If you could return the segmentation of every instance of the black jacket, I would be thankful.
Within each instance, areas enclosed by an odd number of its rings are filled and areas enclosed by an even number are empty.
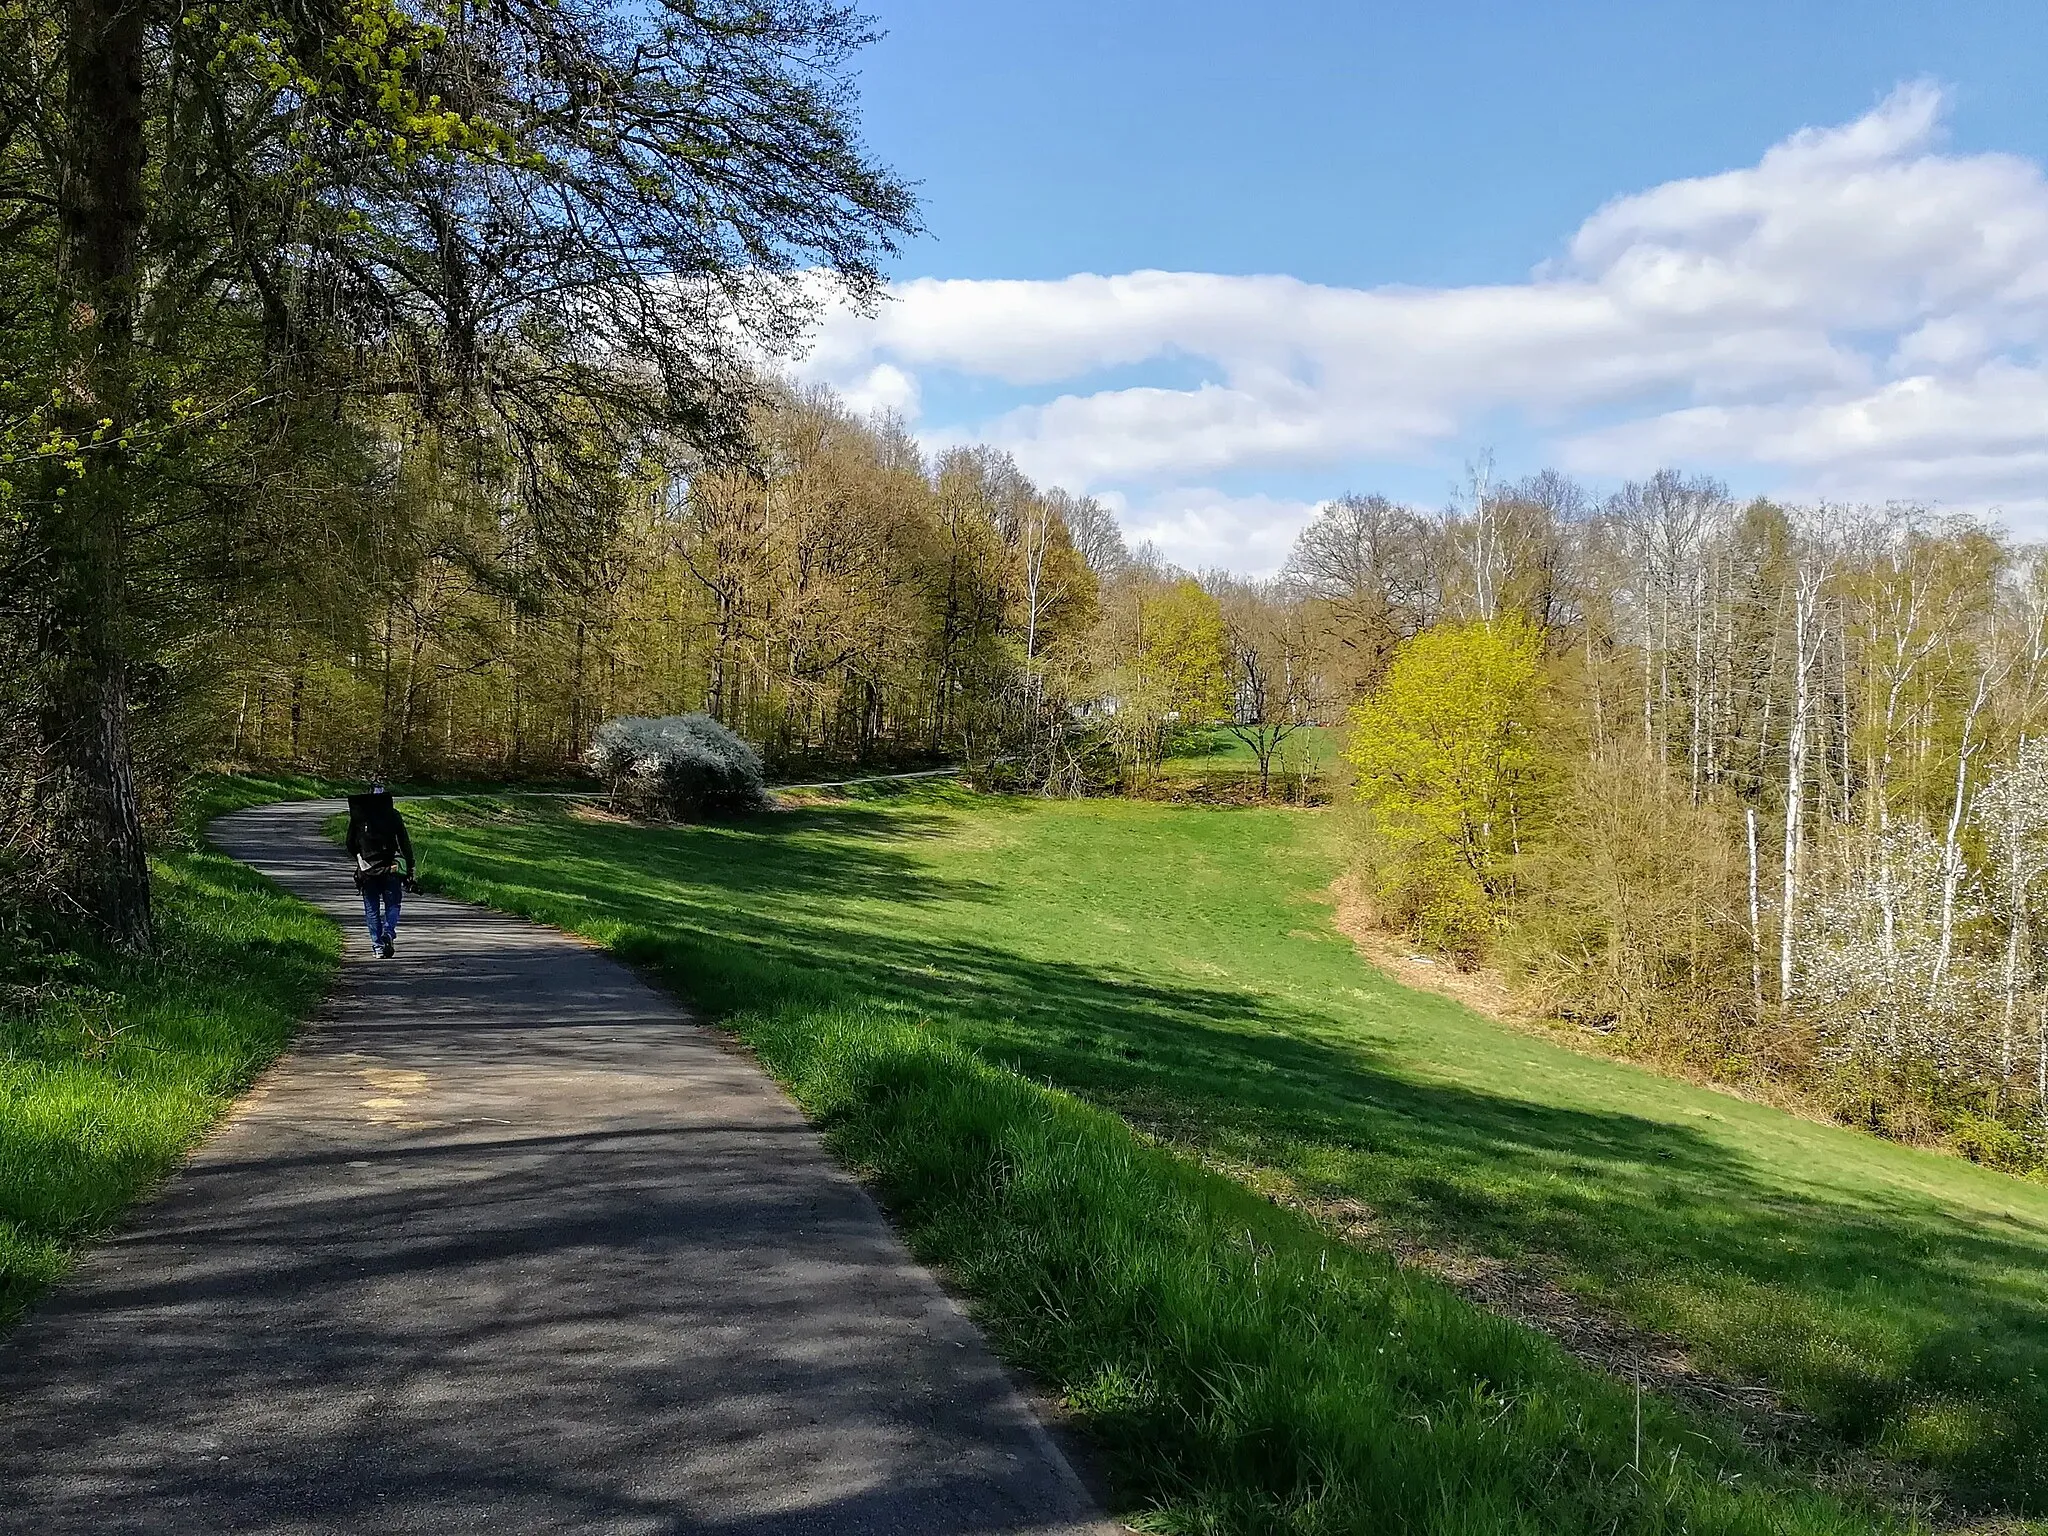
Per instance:
[[[398,858],[402,858],[407,876],[415,869],[415,860],[406,825],[391,796],[387,793],[349,796],[350,816],[345,846],[347,852],[361,861],[370,860],[372,865],[362,873],[392,873],[395,861],[387,862],[374,856],[370,850],[394,849]]]

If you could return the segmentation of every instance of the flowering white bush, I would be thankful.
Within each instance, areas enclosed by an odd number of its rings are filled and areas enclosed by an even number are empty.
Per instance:
[[[1896,1071],[1916,1062],[1946,1081],[1976,1066],[1970,1052],[1984,1004],[1984,968],[1974,955],[1959,954],[1943,934],[1977,923],[1983,915],[1973,887],[1958,887],[1944,928],[1944,846],[1917,821],[1900,819],[1865,851],[1848,846],[1835,850],[1809,914],[1809,935],[1800,942],[1804,1010],[1814,1024],[1824,1061],[1854,1070]]]
[[[609,786],[615,805],[634,814],[670,819],[761,811],[770,806],[762,760],[753,748],[721,723],[700,712],[678,717],[621,717],[600,725],[585,756],[586,765]]]

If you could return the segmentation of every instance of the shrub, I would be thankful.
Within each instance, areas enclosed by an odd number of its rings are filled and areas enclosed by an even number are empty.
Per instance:
[[[762,760],[754,749],[722,724],[701,712],[678,717],[625,717],[608,721],[597,730],[585,762],[609,787],[615,806],[636,815],[675,820],[760,811],[770,806]]]
[[[2022,1132],[1996,1119],[1961,1109],[1956,1113],[1950,1126],[1947,1141],[1951,1149],[1972,1161],[2013,1173],[2021,1173],[2041,1163],[2041,1149]]]

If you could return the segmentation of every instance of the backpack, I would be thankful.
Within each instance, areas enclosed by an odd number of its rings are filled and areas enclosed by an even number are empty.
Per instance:
[[[394,873],[401,854],[398,816],[387,795],[350,796],[351,830],[356,852],[355,882],[360,888],[367,880],[383,878]]]
[[[358,841],[359,856],[367,870],[387,873],[397,862],[399,849],[394,826],[388,821],[378,817],[365,827]]]

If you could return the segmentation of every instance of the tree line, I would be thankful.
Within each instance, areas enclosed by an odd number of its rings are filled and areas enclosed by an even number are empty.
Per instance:
[[[1550,474],[1470,498],[1461,514],[1433,519],[1373,498],[1350,498],[1327,509],[1298,545],[1290,572],[1356,641],[1349,755],[1372,822],[1364,853],[1381,921],[1452,955],[1500,964],[1544,1013],[1608,1034],[1618,1046],[1724,1079],[1785,1087],[1875,1131],[1947,1142],[1993,1163],[2033,1165],[2048,1151],[2048,749],[2048,555],[1980,522],[1905,507],[1796,509],[1732,499],[1713,481],[1663,472],[1598,502]]]
[[[1484,465],[1449,514],[1353,495],[1322,508],[1275,579],[1188,573],[1126,543],[1101,504],[1034,483],[988,448],[925,454],[902,426],[777,382],[761,362],[802,335],[822,274],[858,303],[879,297],[882,263],[917,223],[911,191],[860,144],[850,62],[871,35],[858,14],[829,0],[365,0],[273,10],[229,0],[0,0],[0,930],[75,922],[135,950],[152,945],[147,853],[192,767],[223,758],[341,772],[538,775],[573,767],[605,718],[704,709],[757,744],[775,767],[964,760],[998,783],[1065,794],[1142,786],[1193,727],[1226,726],[1247,744],[1264,788],[1308,727],[1348,725],[1378,909],[1421,941],[1509,968],[1546,1010],[1706,1073],[1793,1086],[1880,1130],[1961,1138],[1989,1158],[2034,1157],[2048,1105],[2048,966],[2042,950],[2044,560],[1987,526],[1905,510],[1783,509],[1666,472],[1598,500],[1556,473],[1496,486]]]
[[[1500,965],[1543,1012],[1690,1071],[1793,1091],[1890,1135],[1950,1139],[1997,1162],[2038,1158],[2048,1097],[2048,945],[2040,905],[2048,863],[2048,751],[2040,743],[2048,651],[2048,559],[1986,525],[1903,507],[1794,509],[1733,499],[1715,482],[1664,471],[1601,500],[1555,472],[1500,486],[1479,475],[1449,513],[1349,495],[1321,509],[1273,580],[1185,572],[1126,542],[1100,503],[1035,485],[998,451],[960,447],[928,460],[898,422],[858,418],[826,391],[761,385],[746,422],[746,462],[634,467],[568,578],[518,579],[544,553],[487,498],[429,498],[371,606],[337,629],[307,610],[276,610],[237,638],[215,729],[235,756],[387,771],[536,773],[570,768],[603,718],[702,709],[733,726],[785,773],[816,766],[961,760],[1013,788],[1080,794],[1138,788],[1192,728],[1229,728],[1269,773],[1305,728],[1341,727],[1371,829],[1362,850],[1381,919],[1460,960]]]
[[[900,427],[857,421],[827,397],[783,390],[761,366],[801,334],[824,280],[858,304],[878,298],[881,264],[917,223],[910,190],[861,145],[850,62],[872,34],[858,12],[829,0],[543,0],[317,3],[280,12],[231,0],[0,0],[0,928],[17,937],[52,916],[141,951],[153,944],[147,849],[172,824],[189,771],[217,759],[341,772],[542,774],[572,767],[607,716],[707,708],[789,765],[944,758],[1012,765],[1025,781],[1096,787],[1159,755],[1174,723],[1211,708],[1221,638],[1206,598],[1191,586],[1143,621],[1174,577],[1126,551],[1101,506],[1034,487],[999,455],[966,450],[927,464]],[[1078,730],[1077,689],[1116,666],[1123,679]]]
[[[1220,721],[1242,732],[1268,769],[1290,733],[1327,713],[1299,626],[1300,599],[1279,586],[1180,572],[1149,550],[1132,551],[1100,502],[1034,484],[1005,453],[967,446],[927,457],[897,421],[858,417],[828,391],[760,383],[745,428],[749,451],[741,461],[646,465],[618,477],[571,570],[525,581],[534,561],[565,562],[470,478],[457,501],[429,471],[422,500],[394,510],[371,577],[340,616],[295,600],[253,611],[222,647],[231,661],[213,695],[219,749],[234,760],[391,773],[537,775],[574,771],[601,720],[702,710],[740,731],[781,774],[938,761],[968,763],[1004,785],[1072,793],[1125,789],[1144,780],[1184,733]]]

